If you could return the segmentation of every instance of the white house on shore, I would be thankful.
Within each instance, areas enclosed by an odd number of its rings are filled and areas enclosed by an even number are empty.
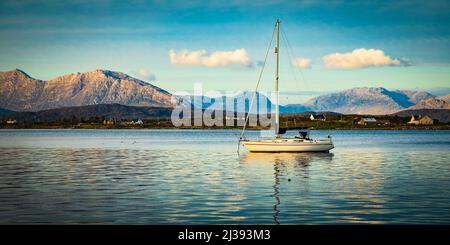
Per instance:
[[[9,124],[17,124],[17,120],[7,120],[6,123]]]
[[[310,116],[310,120],[313,121],[326,121],[326,118],[324,114],[311,114]]]
[[[142,126],[144,124],[142,120],[140,119],[139,119],[135,121],[133,120],[129,121],[125,121],[120,124],[124,125],[138,125]]]
[[[421,125],[431,125],[435,122],[434,121],[430,116],[423,116],[423,117],[420,115],[411,115],[411,118],[408,124]]]
[[[371,117],[363,118],[365,117],[358,119],[357,122],[358,125],[363,125],[376,124],[377,122],[377,120],[375,118]]]
[[[143,121],[140,119],[139,119],[133,123],[136,125],[141,125],[142,126],[143,125]]]

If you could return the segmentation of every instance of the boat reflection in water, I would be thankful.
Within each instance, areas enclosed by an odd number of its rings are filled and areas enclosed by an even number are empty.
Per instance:
[[[280,224],[280,217],[281,198],[283,195],[282,191],[291,192],[308,192],[309,188],[308,183],[310,167],[314,164],[327,165],[331,164],[333,156],[333,153],[324,152],[310,153],[280,153],[276,154],[270,153],[255,153],[249,152],[240,156],[240,162],[243,167],[247,169],[249,174],[254,175],[257,175],[252,178],[257,180],[264,177],[262,176],[257,177],[259,174],[264,172],[268,173],[267,168],[273,168],[273,175],[271,195],[274,199],[273,210],[273,220],[275,224]],[[288,184],[290,186],[284,186]]]

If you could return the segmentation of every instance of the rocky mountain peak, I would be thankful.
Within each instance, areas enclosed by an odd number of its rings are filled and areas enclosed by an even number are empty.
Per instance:
[[[391,90],[381,87],[358,87],[339,92],[323,95],[312,99],[307,102],[306,105],[317,110],[330,111],[349,114],[386,114],[393,113],[402,109],[407,108],[416,104],[416,101],[433,97],[434,96],[425,92]]]
[[[448,103],[450,103],[450,94],[446,95],[438,97],[437,98],[437,99],[442,100]]]
[[[435,97],[427,99],[421,101],[415,105],[407,109],[415,109],[413,110],[420,109],[450,109],[450,93],[449,95],[437,97]]]
[[[46,81],[41,81],[33,79],[21,71],[13,71],[0,73],[0,107],[18,111],[33,111],[72,106],[79,106],[101,104],[109,104],[116,103],[125,105],[142,106],[156,106],[169,107],[173,106],[171,94],[160,88],[135,78],[129,76],[123,73],[106,70],[96,70],[80,73],[74,73],[62,76]]]
[[[28,74],[21,70],[17,68],[16,69],[4,72],[0,72],[0,77],[4,78],[3,79],[7,78],[14,79],[12,78],[21,79],[32,79]]]
[[[103,77],[108,77],[116,79],[125,79],[130,78],[129,76],[121,72],[119,72],[108,70],[96,69],[98,70],[90,71],[83,74],[94,76]]]

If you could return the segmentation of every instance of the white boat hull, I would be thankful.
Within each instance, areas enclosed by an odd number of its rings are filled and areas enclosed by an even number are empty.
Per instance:
[[[248,151],[253,152],[326,152],[334,148],[334,146],[331,140],[311,140],[307,141],[289,140],[281,140],[278,139],[274,140],[263,140],[257,141],[245,140],[240,142]]]

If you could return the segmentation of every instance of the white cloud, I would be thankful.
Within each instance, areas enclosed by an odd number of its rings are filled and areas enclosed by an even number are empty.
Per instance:
[[[212,68],[215,67],[220,67],[232,65],[238,65],[247,66],[251,64],[250,60],[247,53],[245,49],[238,49],[231,51],[217,51],[210,53],[204,50],[194,50],[196,51],[183,50],[177,53],[173,50],[169,50],[169,57],[171,64],[185,66],[204,66]]]
[[[306,58],[298,58],[294,60],[293,63],[294,66],[300,69],[307,69],[311,68],[311,60]]]
[[[397,59],[393,59],[389,56],[385,55],[384,50],[374,49],[369,49],[361,48],[353,50],[351,53],[336,53],[327,55],[323,57],[323,62],[324,60],[326,68],[340,68],[349,69],[373,66],[401,65],[403,65],[401,61]]]
[[[155,74],[154,74],[149,71],[145,69],[140,69],[138,73],[138,76],[142,79],[148,81],[156,81],[156,77]]]

